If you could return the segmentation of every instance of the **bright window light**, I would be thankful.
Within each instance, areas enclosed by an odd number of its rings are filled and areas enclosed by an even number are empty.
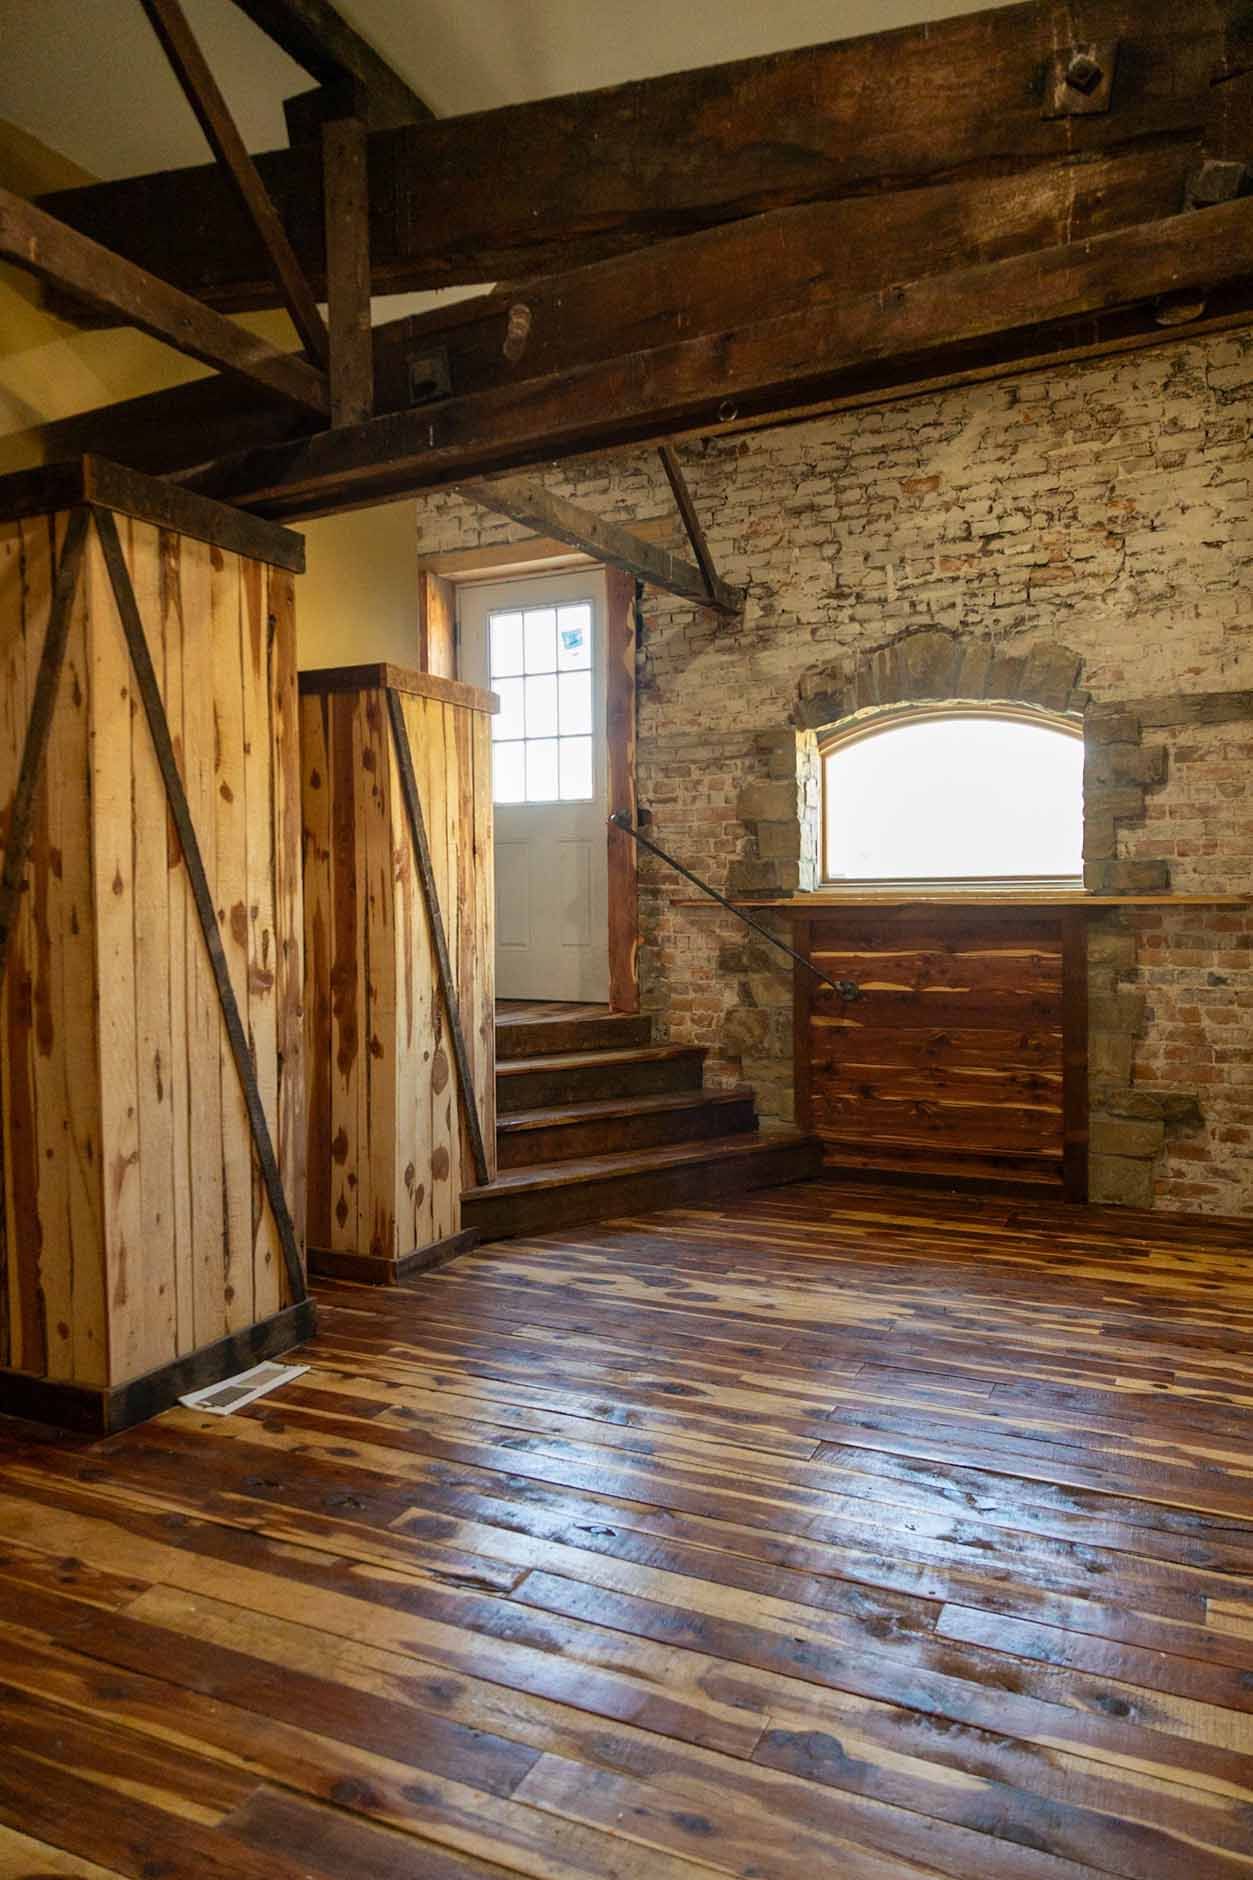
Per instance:
[[[499,804],[591,800],[594,794],[593,744],[592,609],[588,602],[494,612],[489,617],[490,681],[501,705],[492,721],[494,800]]]
[[[1006,715],[956,714],[900,720],[833,744],[824,755],[825,870],[828,881],[1077,878],[1082,874],[1083,788],[1083,740],[1060,726]]]

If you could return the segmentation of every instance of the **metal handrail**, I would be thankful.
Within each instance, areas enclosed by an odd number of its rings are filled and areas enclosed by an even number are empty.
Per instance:
[[[863,997],[861,987],[849,980],[833,980],[810,961],[778,938],[759,922],[755,920],[635,827],[628,812],[622,811],[609,816],[609,825],[630,835],[638,844],[657,856],[693,885],[706,894],[793,961],[807,970],[844,1000],[849,1002]]]

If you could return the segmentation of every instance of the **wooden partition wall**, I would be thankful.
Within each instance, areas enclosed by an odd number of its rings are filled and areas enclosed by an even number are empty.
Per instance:
[[[371,666],[307,672],[300,675],[306,955],[306,1020],[309,1067],[308,1230],[312,1271],[376,1283],[387,1283],[462,1248],[461,1190],[495,1174],[494,910],[490,725],[494,695],[430,673]],[[432,918],[406,800],[403,757],[393,713],[402,720],[430,856],[430,879],[446,938],[470,1091],[461,1090],[456,1033],[442,988]],[[482,1144],[481,1172],[475,1167],[474,1118]]]
[[[795,975],[797,1121],[823,1138],[828,1163],[892,1174],[949,1175],[1032,1183],[1082,1201],[1087,1187],[1086,920],[1077,908],[982,903],[972,897],[962,903],[817,909],[794,922],[797,948],[829,977],[860,983],[864,996],[848,1004],[800,969]]]
[[[3,963],[3,1234],[0,1238],[0,1409],[86,1429],[115,1428],[307,1336],[313,1325],[301,1264],[304,1129],[298,772],[293,572],[303,566],[302,538],[92,459],[0,480],[0,799],[5,808],[0,953]]]

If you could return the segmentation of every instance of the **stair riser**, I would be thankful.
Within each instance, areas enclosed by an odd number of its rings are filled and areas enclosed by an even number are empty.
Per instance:
[[[821,1148],[812,1142],[800,1142],[745,1157],[709,1161],[693,1166],[643,1171],[608,1182],[590,1182],[528,1194],[478,1199],[468,1194],[463,1201],[463,1226],[479,1231],[485,1239],[499,1239],[676,1206],[692,1205],[755,1189],[811,1178],[821,1171]]]
[[[558,1161],[750,1132],[757,1126],[754,1099],[750,1095],[731,1103],[698,1103],[689,1108],[652,1113],[574,1120],[513,1133],[505,1131],[498,1135],[498,1162],[501,1169]]]
[[[694,1050],[690,1055],[605,1065],[569,1065],[557,1070],[534,1070],[497,1078],[497,1109],[501,1113],[581,1101],[700,1088],[702,1077],[702,1054]]]
[[[652,1042],[652,1021],[646,1016],[607,1016],[600,1019],[572,1019],[529,1023],[497,1024],[496,1051],[498,1062],[540,1055],[646,1046]]]

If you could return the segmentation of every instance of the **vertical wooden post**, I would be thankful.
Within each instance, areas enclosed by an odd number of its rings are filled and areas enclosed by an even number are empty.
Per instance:
[[[793,1068],[794,1118],[797,1128],[812,1131],[812,1080],[811,1073],[812,1039],[811,1016],[817,985],[810,972],[793,966]],[[793,921],[792,946],[806,960],[810,960],[812,948],[812,920],[797,919]]]
[[[626,812],[634,824],[637,805],[636,752],[636,676],[635,672],[637,581],[619,569],[606,569],[606,609],[603,669],[605,675],[608,784],[610,815]],[[637,962],[639,945],[638,889],[638,849],[631,835],[611,824],[608,831],[608,910],[609,1004],[614,1012],[637,1013],[640,1008]]]
[[[1066,1201],[1083,1204],[1088,1199],[1089,1108],[1087,944],[1088,924],[1086,912],[1081,908],[1068,908],[1062,915],[1063,1143],[1063,1185]]]
[[[344,117],[323,124],[322,141],[329,339],[329,370],[332,425],[358,424],[374,415],[374,397],[370,291],[369,216],[366,126],[360,117]]]

